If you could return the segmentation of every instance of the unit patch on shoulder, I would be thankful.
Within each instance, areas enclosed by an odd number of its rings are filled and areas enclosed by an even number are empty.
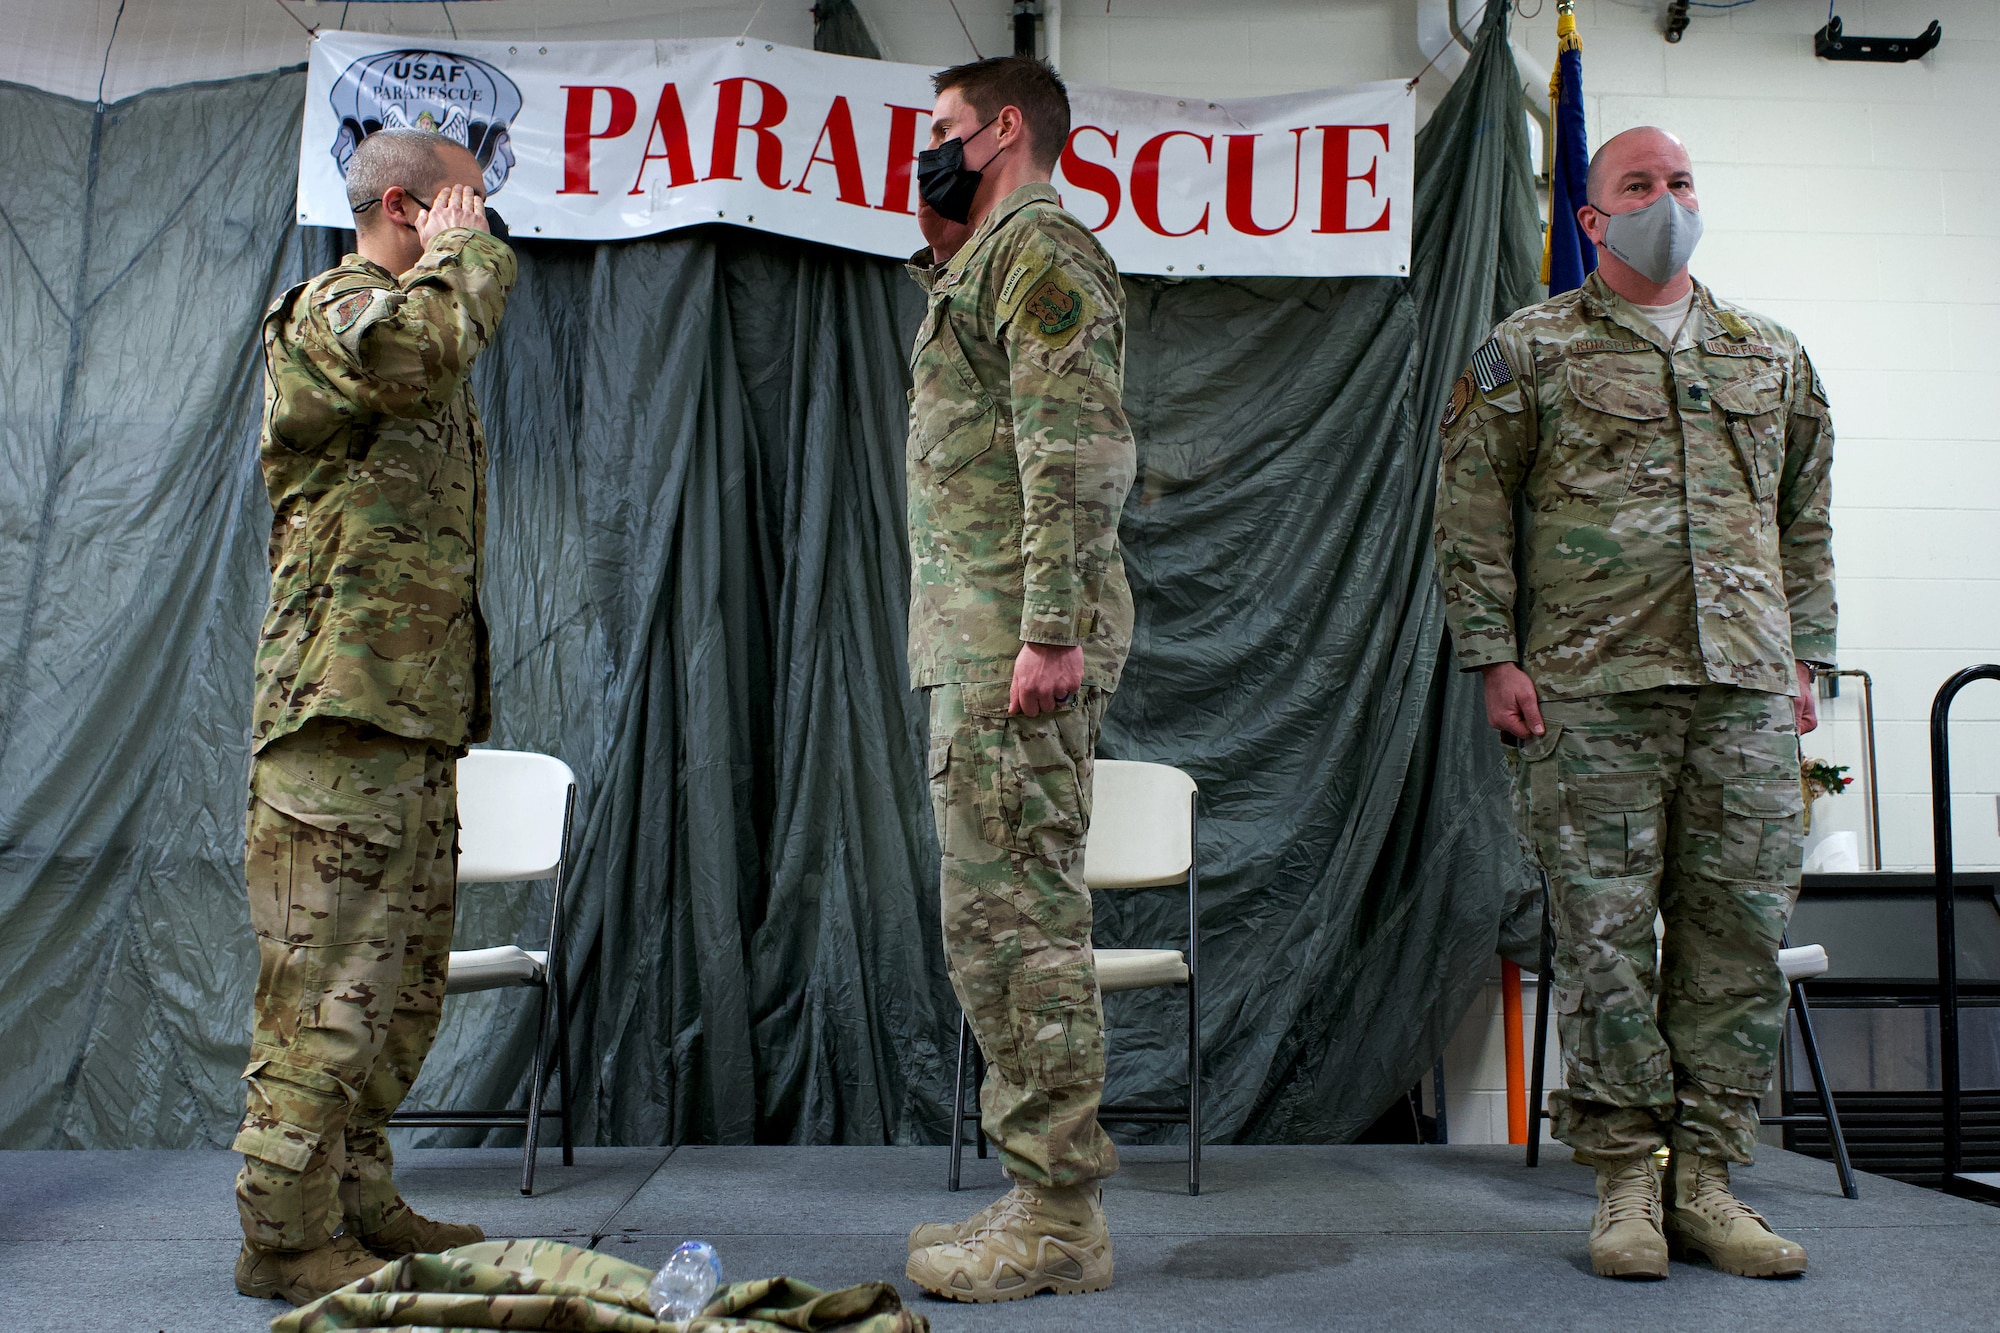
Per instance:
[[[359,290],[351,293],[339,299],[328,311],[329,326],[335,335],[345,333],[365,313],[374,299],[374,290]]]
[[[1073,286],[1059,268],[1053,268],[1028,295],[1022,305],[1022,314],[1042,337],[1053,345],[1062,346],[1072,339],[1083,320],[1088,302],[1080,289]]]
[[[1441,430],[1449,429],[1471,403],[1476,391],[1473,372],[1469,369],[1464,371],[1454,384],[1440,426]]]
[[[1500,385],[1512,382],[1515,378],[1503,355],[1496,339],[1490,338],[1471,355],[1470,372],[1474,377],[1480,390],[1491,395]]]

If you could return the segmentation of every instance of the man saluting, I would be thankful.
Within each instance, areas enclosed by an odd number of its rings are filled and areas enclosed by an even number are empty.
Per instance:
[[[245,1119],[232,1147],[245,1156],[236,1191],[245,1238],[235,1273],[242,1293],[303,1303],[371,1272],[389,1257],[476,1242],[478,1227],[436,1223],[413,1212],[396,1190],[385,1125],[417,1077],[441,1014],[455,903],[455,759],[489,731],[488,650],[477,594],[484,525],[485,446],[467,374],[494,334],[517,269],[512,250],[489,233],[476,158],[452,140],[420,130],[384,130],[361,142],[345,180],[358,231],[358,254],[281,297],[263,323],[267,405],[260,460],[274,512],[271,597],[257,653],[247,855],[250,914],[260,953]]]
[[[1113,1278],[1110,1244],[1096,1182],[1116,1170],[1117,1152],[1096,1119],[1105,1075],[1101,1004],[1091,949],[1091,900],[1082,879],[1095,741],[1129,648],[1133,612],[1116,533],[1136,453],[1122,406],[1123,298],[1116,268],[1088,230],[1061,207],[1048,179],[1070,129],[1066,89],[1045,63],[1008,56],[939,73],[930,149],[920,156],[921,226],[930,245],[910,265],[930,302],[914,351],[907,495],[912,568],[909,650],[912,682],[929,696],[931,793],[942,851],[942,915],[951,981],[987,1061],[982,1121],[1015,1185],[1007,1195],[964,1223],[920,1225],[909,1237],[908,1277],[940,1297],[985,1302],[1106,1289]]]

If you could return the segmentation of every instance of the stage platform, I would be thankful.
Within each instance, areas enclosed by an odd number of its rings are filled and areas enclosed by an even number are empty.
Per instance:
[[[536,1198],[517,1194],[519,1154],[505,1150],[407,1151],[400,1162],[407,1195],[426,1213],[480,1223],[492,1236],[547,1236],[589,1245],[651,1267],[688,1236],[713,1241],[733,1277],[786,1273],[825,1287],[890,1278],[942,1333],[1035,1330],[1607,1330],[1989,1330],[2000,1326],[2000,1210],[1866,1175],[1858,1202],[1841,1199],[1829,1164],[1771,1149],[1738,1179],[1739,1193],[1810,1250],[1811,1271],[1796,1282],[1754,1282],[1679,1263],[1666,1283],[1623,1284],[1592,1276],[1583,1248],[1593,1198],[1590,1172],[1558,1159],[1529,1171],[1513,1147],[1214,1147],[1204,1157],[1204,1194],[1187,1197],[1183,1161],[1167,1149],[1133,1149],[1105,1194],[1116,1244],[1117,1284],[1107,1294],[963,1307],[920,1296],[902,1277],[905,1231],[916,1221],[964,1217],[1001,1189],[996,1163],[968,1159],[964,1192],[946,1194],[944,1149],[734,1147],[584,1150],[570,1169],[545,1155]],[[282,1307],[237,1296],[229,1278],[239,1236],[229,1187],[237,1159],[222,1152],[0,1152],[0,1329],[188,1332],[261,1330]]]

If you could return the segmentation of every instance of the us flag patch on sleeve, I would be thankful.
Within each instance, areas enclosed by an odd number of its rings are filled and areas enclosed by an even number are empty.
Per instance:
[[[1480,389],[1484,393],[1491,394],[1500,386],[1514,381],[1514,377],[1501,351],[1496,339],[1490,338],[1471,355],[1470,367]]]

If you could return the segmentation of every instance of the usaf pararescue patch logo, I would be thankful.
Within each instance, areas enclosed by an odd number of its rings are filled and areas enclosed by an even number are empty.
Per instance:
[[[485,194],[490,197],[500,191],[515,161],[508,130],[522,108],[522,96],[511,78],[485,62],[445,51],[409,49],[375,54],[351,63],[335,82],[330,100],[341,125],[330,151],[344,177],[355,148],[369,135],[386,128],[419,128],[438,132],[466,146],[481,164]]]

